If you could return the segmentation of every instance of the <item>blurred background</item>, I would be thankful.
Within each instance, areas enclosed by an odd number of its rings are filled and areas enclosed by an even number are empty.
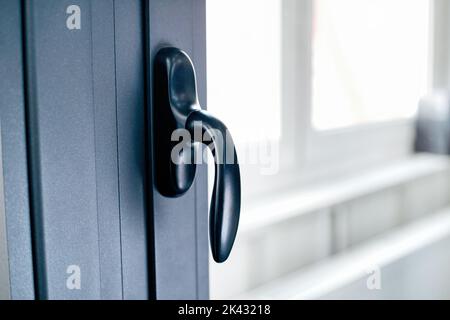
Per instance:
[[[317,299],[337,298],[350,299],[450,299],[450,164],[448,156],[449,101],[447,91],[450,86],[450,2],[444,0],[207,0],[208,108],[227,124],[236,141],[242,172],[243,193],[241,223],[234,251],[226,264],[210,264],[210,298]]]

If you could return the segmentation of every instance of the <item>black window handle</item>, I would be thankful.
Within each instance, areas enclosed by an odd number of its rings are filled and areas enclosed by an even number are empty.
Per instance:
[[[180,49],[168,47],[160,50],[155,57],[153,82],[154,88],[154,98],[155,174],[156,184],[160,193],[169,197],[177,197],[183,195],[191,186],[195,178],[196,164],[199,153],[197,146],[199,142],[208,145],[214,156],[215,164],[215,176],[210,209],[210,241],[213,258],[217,262],[224,262],[230,254],[237,232],[239,220],[241,200],[240,172],[234,143],[226,126],[219,120],[201,109],[198,99],[195,70],[192,62],[188,55]],[[188,133],[189,140],[179,140],[183,132]],[[173,134],[181,128],[180,135]]]

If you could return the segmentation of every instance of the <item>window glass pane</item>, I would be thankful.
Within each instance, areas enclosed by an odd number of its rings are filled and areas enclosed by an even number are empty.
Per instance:
[[[409,117],[414,114],[420,97],[426,93],[428,81],[429,17],[430,2],[426,0],[314,0],[313,46],[313,125],[318,129],[328,129],[378,121]]]
[[[207,52],[208,74],[208,109],[215,115],[226,123],[238,144],[270,139],[279,140],[281,131],[281,0],[238,0],[216,1],[207,1]]]

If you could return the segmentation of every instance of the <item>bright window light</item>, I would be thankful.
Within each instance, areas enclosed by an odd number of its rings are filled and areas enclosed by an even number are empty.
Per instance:
[[[281,133],[281,5],[281,0],[208,0],[207,5],[207,54],[208,76],[208,109],[227,124],[237,144],[242,144],[264,140],[279,140]]]
[[[426,93],[428,87],[430,7],[430,0],[314,0],[313,45],[313,126],[320,130],[337,128],[372,122],[383,121],[411,117],[416,110],[420,97]]]

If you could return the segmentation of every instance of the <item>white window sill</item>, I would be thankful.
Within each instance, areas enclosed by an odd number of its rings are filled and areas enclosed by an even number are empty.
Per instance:
[[[426,250],[431,246],[450,239],[450,208],[440,212],[406,226],[397,229],[360,246],[288,275],[234,298],[243,299],[318,299],[326,297],[352,284],[359,282],[363,283],[359,291],[353,293],[359,300],[363,295],[372,294],[364,287],[367,279],[374,267],[382,269],[382,274],[394,282],[398,277],[388,277],[389,267],[399,262],[406,257],[411,257],[422,249]],[[423,273],[422,266],[418,265],[421,260],[420,255],[417,264],[406,263],[403,268],[408,269],[413,277]],[[439,274],[432,282],[434,287],[445,286]],[[384,283],[395,289],[402,286],[396,283]],[[436,263],[442,263],[438,256],[444,253],[439,253],[435,256],[429,256],[434,259],[438,259]],[[425,293],[418,291],[399,294],[414,294],[419,295]],[[388,296],[393,292],[386,292],[387,288],[383,287],[384,294]],[[420,273],[410,272],[414,268],[419,268]],[[440,269],[447,270],[449,266],[441,265]],[[415,280],[419,280],[414,278],[410,281],[413,286]],[[425,263],[433,263],[432,260]],[[444,246],[444,250],[449,246]]]
[[[375,170],[371,170],[364,174],[344,179],[325,185],[313,186],[307,190],[294,190],[280,194],[243,208],[241,218],[240,233],[246,233],[305,214],[315,212],[335,206],[345,202],[389,188],[408,183],[421,178],[449,170],[450,166],[450,159],[444,156],[426,155],[415,155],[409,158]]]

